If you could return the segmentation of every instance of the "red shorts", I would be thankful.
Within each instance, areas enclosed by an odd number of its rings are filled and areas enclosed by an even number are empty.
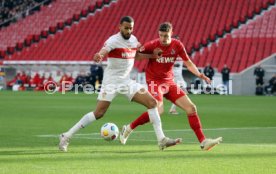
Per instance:
[[[168,100],[169,100],[174,103],[175,103],[175,101],[181,97],[186,95],[184,91],[174,82],[169,82],[165,83],[153,81],[147,81],[148,89],[148,90],[156,100],[161,101],[163,101],[163,96]]]

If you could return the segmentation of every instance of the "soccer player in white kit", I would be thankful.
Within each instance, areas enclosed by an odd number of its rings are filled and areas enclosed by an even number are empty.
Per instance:
[[[135,58],[139,59],[147,56],[148,55],[136,52],[140,44],[136,38],[132,34],[134,23],[133,17],[127,16],[121,18],[119,29],[121,31],[110,37],[99,52],[94,55],[94,61],[99,62],[106,56],[108,57],[107,62],[107,66],[104,72],[104,75],[101,90],[98,96],[98,101],[95,110],[86,114],[70,129],[60,135],[59,150],[66,152],[68,147],[70,138],[78,131],[91,123],[104,116],[112,101],[118,94],[124,94],[130,101],[134,101],[143,105],[146,107],[157,138],[158,144],[160,149],[175,145],[181,142],[181,138],[173,139],[168,138],[164,135],[160,118],[157,108],[157,102],[147,90],[141,85],[131,80],[130,73],[133,67]],[[149,55],[151,58],[153,55]]]
[[[186,92],[187,83],[185,81],[182,75],[183,65],[183,61],[181,57],[177,57],[175,62],[174,65],[173,69],[174,75],[174,81],[182,90]],[[172,103],[171,107],[169,111],[170,114],[178,115],[179,114],[176,109],[176,105]],[[179,38],[176,34],[173,38],[180,40],[179,39]]]
[[[177,57],[176,61],[175,61],[173,69],[174,75],[174,81],[180,88],[186,92],[187,83],[185,81],[182,75],[183,64],[183,60],[179,57]],[[179,114],[176,109],[176,105],[174,104],[172,104],[170,109],[169,112],[170,114],[174,114],[175,115]]]

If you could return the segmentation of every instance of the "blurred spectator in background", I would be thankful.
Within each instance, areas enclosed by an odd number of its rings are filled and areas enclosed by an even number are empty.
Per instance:
[[[43,91],[44,89],[44,82],[46,79],[45,78],[45,74],[43,73],[41,77],[38,73],[37,73],[34,78],[35,80],[36,86],[34,90],[37,91]]]
[[[214,70],[211,66],[209,62],[206,67],[204,69],[204,74],[211,80],[213,80],[214,72]]]
[[[7,26],[11,23],[10,22],[14,22],[18,19],[26,16],[33,13],[33,11],[41,9],[39,7],[37,8],[32,8],[38,5],[40,3],[44,1],[42,0],[0,0],[0,25],[1,23],[0,27],[3,26]],[[48,0],[45,4],[49,4],[52,0]],[[9,20],[12,19],[13,17],[13,21]]]
[[[86,77],[84,75],[80,74],[78,74],[74,82],[73,87],[73,88],[78,87],[77,91],[83,91],[83,87],[86,83]],[[75,90],[76,92],[76,89],[72,89]]]
[[[268,95],[273,95],[276,91],[276,74],[274,74],[274,75],[269,81],[269,83],[266,87],[265,85],[265,93]]]
[[[221,72],[222,74],[222,80],[223,84],[226,88],[227,90],[227,94],[229,94],[229,85],[230,75],[230,71],[231,71],[229,67],[228,69],[228,67],[225,63],[224,67]]]
[[[40,80],[40,76],[38,72],[37,72],[31,80],[30,83],[32,87],[36,87],[39,86]]]
[[[262,69],[261,65],[259,65],[255,68],[254,73],[256,81],[256,85],[258,86],[259,85],[263,85],[264,83],[263,79],[265,74],[265,72],[263,68]]]
[[[73,85],[74,79],[72,73],[70,73],[69,77],[68,75],[66,81],[68,81],[72,83]]]
[[[23,84],[28,84],[29,82],[29,81],[28,77],[24,71],[23,71],[21,76],[20,77],[21,80]]]
[[[28,86],[29,82],[29,76],[26,75],[25,72],[22,72],[22,75],[19,71],[19,73],[17,73],[15,77],[10,81],[7,82],[7,87],[8,89],[12,89],[14,91],[22,91],[26,90],[25,85],[27,84]]]
[[[98,80],[98,83],[99,87],[102,83],[103,75],[103,69],[101,65],[99,64],[92,64],[90,68],[91,77],[90,81],[94,88],[95,90],[96,88],[96,83]]]
[[[57,70],[55,75],[53,77],[53,81],[57,82],[58,83],[62,77],[62,74],[60,70]]]
[[[47,81],[50,82],[50,81],[54,82],[53,78],[51,73],[50,73],[48,78]]]
[[[13,77],[15,78],[7,82],[7,88],[9,89],[10,87],[10,90],[13,86],[14,85],[20,83],[18,84],[22,84],[20,77],[22,75],[19,73],[17,73],[15,77]]]
[[[260,84],[258,84],[256,88],[256,90],[255,94],[258,95],[263,95],[264,94],[264,90],[262,85]]]

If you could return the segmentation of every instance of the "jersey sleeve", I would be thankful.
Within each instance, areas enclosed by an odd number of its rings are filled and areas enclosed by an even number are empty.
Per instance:
[[[115,42],[113,38],[112,37],[107,40],[106,41],[104,44],[105,45],[101,48],[107,50],[109,52],[114,49],[115,49]]]
[[[142,47],[141,46],[139,51],[142,53],[150,54],[153,53],[154,47],[154,42],[149,42],[145,43]]]
[[[183,59],[181,60],[186,61],[190,60],[190,59],[183,44],[180,42],[178,42],[179,56]]]
[[[136,46],[136,48],[140,48],[142,45],[141,44],[135,36],[133,36],[135,40]]]

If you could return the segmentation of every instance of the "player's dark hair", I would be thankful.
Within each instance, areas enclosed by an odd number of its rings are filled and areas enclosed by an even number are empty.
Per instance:
[[[173,28],[171,23],[169,22],[165,22],[161,24],[160,23],[159,30],[159,31],[164,32],[168,32],[172,30]]]
[[[133,23],[134,21],[134,19],[130,16],[125,16],[121,18],[120,23],[121,24],[124,22]]]

